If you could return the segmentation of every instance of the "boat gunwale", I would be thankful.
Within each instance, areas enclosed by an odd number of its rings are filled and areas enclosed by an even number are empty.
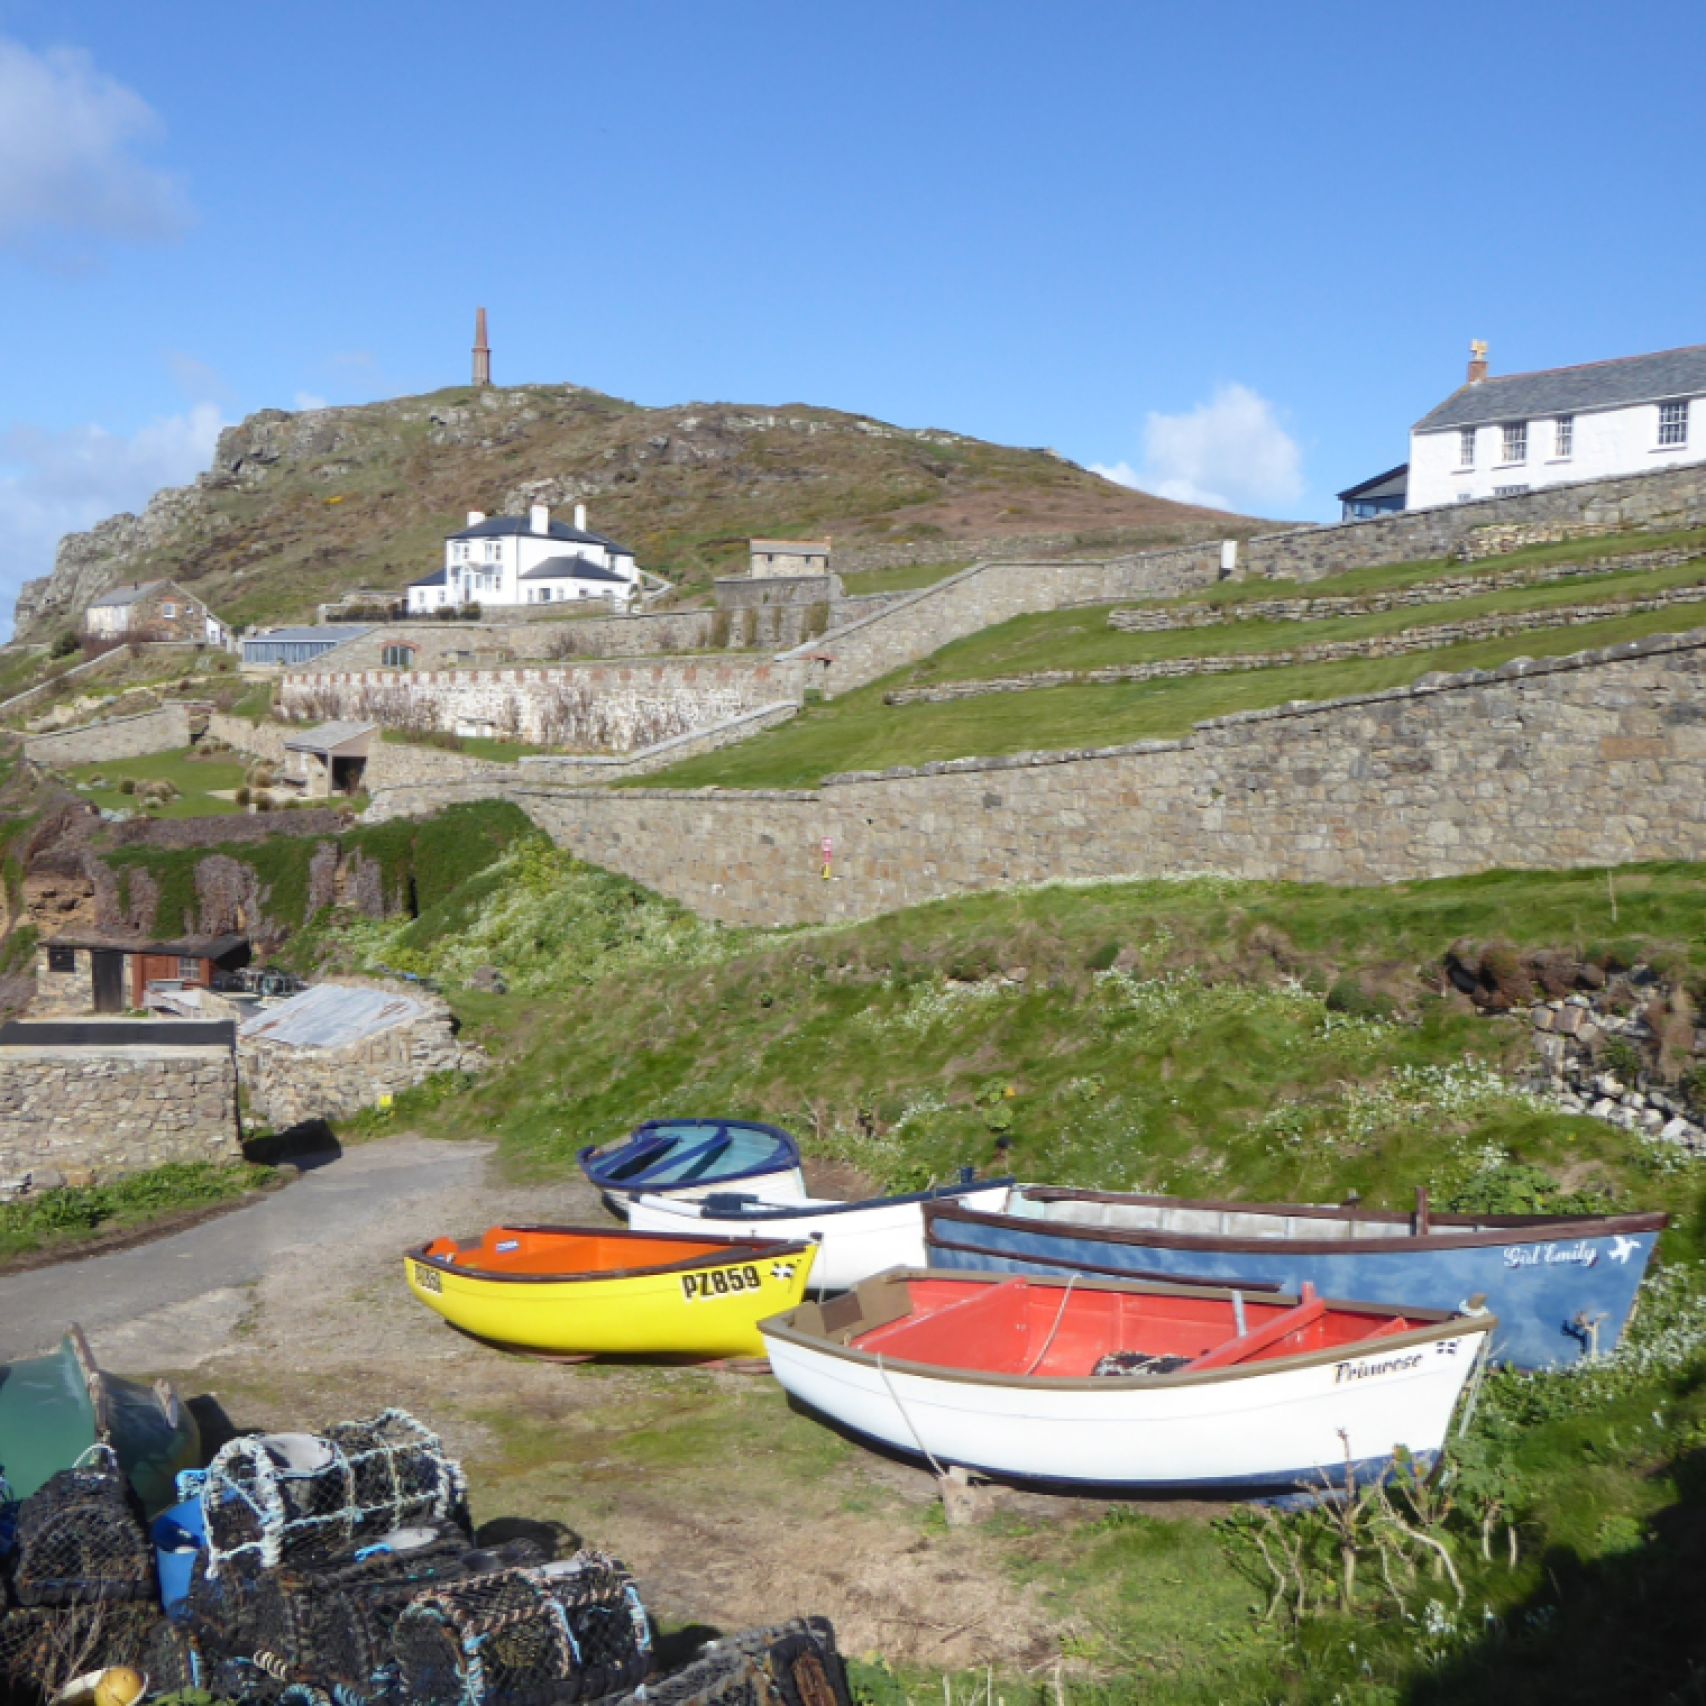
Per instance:
[[[1159,1248],[1211,1252],[1284,1252],[1294,1255],[1422,1253],[1666,1230],[1670,1216],[1661,1210],[1602,1216],[1430,1216],[1432,1229],[1396,1238],[1385,1236],[1338,1239],[1288,1238],[1253,1234],[1191,1233],[1148,1228],[1093,1226],[1044,1218],[925,1203],[926,1242],[932,1240],[935,1219],[1088,1238],[1094,1242],[1150,1245]],[[1189,1209],[1289,1218],[1405,1224],[1412,1216],[1399,1211],[1369,1211],[1319,1205],[1271,1204],[1073,1190],[1065,1187],[1021,1187],[1020,1191],[1040,1202],[1078,1201]]]
[[[1012,1177],[950,1186],[901,1195],[840,1202],[801,1202],[774,1204],[753,1199],[750,1208],[694,1215],[692,1211],[706,1208],[715,1198],[709,1197],[686,1199],[659,1197],[659,1206],[668,1203],[668,1212],[676,1213],[678,1203],[683,1217],[759,1223],[787,1219],[814,1219],[826,1215],[955,1200],[964,1195],[997,1188],[1012,1188],[1016,1182]],[[642,1197],[650,1197],[656,1193],[646,1192]]]
[[[729,1246],[729,1251],[666,1263],[582,1273],[569,1272],[544,1274],[508,1273],[462,1265],[449,1258],[427,1254],[431,1242],[405,1249],[404,1259],[448,1275],[512,1284],[569,1284],[663,1276],[739,1262],[756,1262],[800,1255],[817,1248],[814,1240],[756,1240],[722,1239],[683,1233],[628,1233],[619,1228],[546,1225],[514,1225],[506,1223],[487,1231],[607,1238],[633,1237],[656,1241],[698,1244],[717,1242]],[[484,1235],[477,1241],[454,1240],[459,1249],[483,1243]]]
[[[798,1140],[783,1128],[763,1122],[735,1118],[684,1116],[680,1118],[645,1121],[620,1138],[578,1149],[577,1161],[589,1181],[608,1192],[632,1196],[666,1193],[674,1189],[691,1188],[704,1181],[684,1181],[673,1186],[664,1181],[648,1189],[636,1189],[632,1183],[608,1178],[607,1164],[650,1132],[673,1125],[704,1124],[760,1132],[772,1139],[772,1152],[765,1160],[721,1176],[714,1182],[729,1183],[799,1167],[802,1158]]]
[[[1199,1386],[1339,1363],[1362,1356],[1381,1356],[1472,1333],[1490,1335],[1499,1324],[1492,1313],[1469,1315],[1432,1309],[1406,1308],[1358,1300],[1322,1298],[1324,1309],[1389,1318],[1400,1316],[1423,1323],[1400,1334],[1380,1338],[1359,1350],[1357,1342],[1255,1363],[1154,1375],[1124,1381],[1108,1376],[1064,1377],[995,1374],[883,1356],[790,1325],[798,1309],[759,1322],[759,1332],[765,1337],[884,1372],[896,1372],[953,1383],[1037,1391],[1088,1392],[1131,1392]],[[858,1333],[865,1318],[866,1289],[921,1280],[949,1280],[998,1285],[1019,1277],[1032,1284],[1089,1291],[1231,1300],[1243,1287],[1139,1281],[1076,1280],[1074,1276],[1015,1275],[993,1271],[893,1268],[843,1295],[859,1301],[859,1314],[834,1332]],[[1302,1301],[1298,1293],[1264,1293],[1259,1301],[1295,1305]],[[870,1326],[894,1324],[894,1318]]]

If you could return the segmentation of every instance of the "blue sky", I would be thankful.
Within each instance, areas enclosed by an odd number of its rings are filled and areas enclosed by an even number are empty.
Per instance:
[[[1698,86],[1706,7],[1670,0],[1614,10],[1566,0],[1448,12],[1348,4],[814,3],[547,0],[472,6],[384,0],[249,8],[166,0],[0,0],[0,609],[22,578],[47,571],[56,539],[203,467],[217,427],[258,407],[357,402],[463,381],[475,303],[488,305],[498,382],[571,380],[644,401],[814,402],[1058,451],[1151,488],[1274,516],[1331,517],[1333,490],[1403,459],[1407,425],[1459,382],[1470,337],[1488,338],[1495,373],[1704,341],[1700,164],[1706,127]]]

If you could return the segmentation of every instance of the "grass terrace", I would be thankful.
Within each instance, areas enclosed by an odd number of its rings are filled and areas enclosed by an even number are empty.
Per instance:
[[[878,594],[896,594],[915,591],[935,584],[971,566],[967,561],[947,563],[905,565],[892,568],[842,573],[840,577],[846,592],[854,597]]]
[[[232,793],[243,784],[248,764],[239,754],[222,753],[202,755],[195,748],[181,751],[64,768],[60,773],[92,804],[106,811],[131,811],[158,818],[184,818],[234,814],[243,810],[233,799],[216,797],[221,793]],[[178,791],[176,797],[143,813],[134,785],[129,791],[120,786],[125,781],[136,784],[160,780],[168,782]]]
[[[1241,712],[1378,692],[1408,685],[1431,673],[1490,669],[1518,657],[1554,658],[1650,635],[1706,626],[1705,607],[1694,623],[1686,611],[1663,611],[1451,645],[1395,657],[1285,666],[1226,675],[1103,685],[1072,685],[937,704],[885,706],[883,693],[912,679],[903,671],[824,705],[808,705],[793,721],[741,744],[689,760],[624,787],[807,788],[836,773],[912,766],[955,758],[1102,747],[1152,739],[1182,738],[1197,722]],[[1206,654],[1209,636],[1225,637],[1213,628],[1193,635]]]

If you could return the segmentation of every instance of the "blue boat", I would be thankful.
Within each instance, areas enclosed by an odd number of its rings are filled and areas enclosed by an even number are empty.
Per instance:
[[[739,1185],[743,1192],[766,1202],[791,1202],[805,1198],[798,1143],[781,1128],[757,1122],[727,1119],[665,1119],[645,1122],[617,1143],[583,1148],[577,1157],[584,1172],[612,1207],[622,1213],[641,1195],[695,1199]]]
[[[1292,1291],[1309,1284],[1321,1294],[1460,1312],[1479,1300],[1498,1317],[1492,1359],[1522,1369],[1554,1367],[1612,1351],[1625,1327],[1659,1233],[1669,1221],[1662,1212],[1591,1217],[1430,1215],[1423,1192],[1413,1216],[1345,1207],[1179,1199],[1030,1186],[1014,1189],[1003,1212],[980,1212],[951,1202],[925,1203],[927,1258],[932,1268],[1125,1277]]]

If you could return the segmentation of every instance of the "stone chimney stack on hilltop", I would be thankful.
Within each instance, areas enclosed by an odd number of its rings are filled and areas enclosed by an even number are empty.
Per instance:
[[[1467,371],[1467,385],[1477,385],[1486,379],[1488,371],[1487,353],[1489,344],[1484,340],[1475,339],[1471,341],[1470,354]]]
[[[488,342],[486,311],[484,307],[478,307],[476,313],[475,337],[472,353],[472,384],[476,387],[487,387],[491,386],[490,363],[490,350]]]

